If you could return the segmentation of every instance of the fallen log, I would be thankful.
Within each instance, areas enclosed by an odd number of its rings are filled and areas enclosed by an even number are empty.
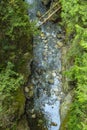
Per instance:
[[[61,7],[57,8],[54,12],[53,10],[53,14],[52,12],[47,18],[45,18],[43,22],[40,22],[42,23],[38,26],[44,25],[43,24],[49,20],[55,13],[61,9]]]
[[[42,15],[39,19],[40,20],[46,16],[46,15],[50,13],[50,11],[53,11],[51,10],[55,8],[55,7],[59,5],[59,3],[56,3],[53,7],[49,9],[46,13]]]

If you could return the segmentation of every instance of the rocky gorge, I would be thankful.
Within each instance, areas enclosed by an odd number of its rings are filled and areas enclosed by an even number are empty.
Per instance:
[[[2,38],[1,43],[0,49],[1,49],[0,53],[0,57],[1,61],[0,67],[4,66],[3,70],[0,74],[0,129],[3,130],[57,130],[65,128],[65,122],[71,100],[71,94],[63,90],[66,88],[65,85],[67,86],[67,82],[63,83],[67,80],[65,80],[62,73],[66,67],[66,55],[67,51],[66,46],[64,42],[65,36],[64,31],[60,23],[60,13],[57,12],[44,22],[43,15],[48,11],[48,18],[50,14],[49,10],[52,8],[54,9],[50,13],[55,12],[54,8],[53,8],[57,1],[46,0],[27,0],[26,2],[32,7],[28,11],[29,16],[25,13],[26,8],[23,13],[22,11],[20,16],[21,20],[24,19],[24,21],[21,21],[21,27],[20,24],[20,20],[16,25],[16,29],[21,30],[16,38],[16,32],[15,27],[12,26],[16,24],[10,24],[14,31],[12,35],[15,39],[7,37],[7,32],[4,38]],[[31,26],[34,21],[38,29],[39,33],[32,37],[32,35]],[[14,12],[15,8],[20,6],[18,3],[11,3],[7,2],[7,12],[8,8],[13,9],[12,4],[14,5]],[[11,23],[13,18],[13,22],[16,16],[19,20],[19,11],[15,13],[15,17],[13,17],[13,12],[10,20],[9,23]],[[7,41],[3,47],[3,39]],[[6,32],[10,26],[10,25],[6,27]],[[9,44],[13,42],[13,41],[17,44]],[[22,5],[26,3],[22,1]],[[5,68],[7,64],[8,61],[8,67]],[[9,17],[9,12],[6,13]],[[6,4],[2,2],[1,5]],[[23,10],[24,6],[20,8]],[[4,59],[2,58],[5,54]],[[23,15],[24,12],[24,17]],[[30,21],[29,19],[30,16]],[[2,24],[1,27],[2,29]]]
[[[59,130],[60,128],[60,124],[62,124],[65,119],[69,109],[70,104],[72,100],[71,92],[66,94],[65,90],[63,89],[67,87],[63,84],[62,70],[66,68],[63,66],[67,63],[64,63],[66,57],[67,49],[63,42],[64,40],[64,32],[60,25],[57,24],[59,23],[54,23],[52,18],[52,21],[49,22],[49,21],[40,27],[40,31],[39,35],[34,37],[33,40],[33,52],[34,56],[33,60],[31,64],[31,72],[30,81],[28,82],[28,86],[25,87],[25,93],[27,101],[26,102],[26,112],[28,121],[30,128],[30,130],[36,130],[34,129],[43,130]],[[50,1],[43,1],[37,0],[39,1],[34,1],[28,0],[29,4],[34,7],[30,10],[29,9],[29,13],[31,20],[35,20],[39,22],[39,17],[46,12],[51,5],[57,1],[52,2]],[[65,64],[62,66],[62,62]],[[67,83],[66,81],[66,85],[68,85]]]
[[[87,43],[87,7],[87,2],[84,0],[83,1],[73,0],[66,1],[66,0],[14,0],[5,1],[7,0],[2,0],[0,3],[0,130],[87,130],[87,119],[86,115],[87,111]]]

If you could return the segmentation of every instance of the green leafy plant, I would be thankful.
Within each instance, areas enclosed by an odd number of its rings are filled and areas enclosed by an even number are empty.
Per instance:
[[[69,69],[64,73],[66,73],[66,77],[68,77],[69,81],[75,82],[75,84],[73,84],[74,91],[74,95],[72,105],[69,113],[67,125],[67,130],[87,130],[87,115],[86,117],[87,109],[87,1],[83,0],[84,1],[78,0],[70,0],[68,1],[64,0],[60,0],[62,8],[61,16],[63,21],[63,25],[65,26],[66,34],[66,42],[70,43],[69,46],[70,46],[68,56],[68,61],[70,65]]]
[[[12,96],[13,93],[18,90],[23,83],[24,83],[23,76],[19,74],[13,70],[14,65],[12,63],[8,62],[6,69],[1,71],[0,76],[0,94],[4,94],[6,96]]]
[[[8,61],[10,61],[14,64],[17,65],[16,69],[18,70],[22,70],[18,67],[21,66],[23,67],[23,62],[24,64],[25,59],[23,59],[23,55],[28,52],[29,54],[28,62],[30,59],[31,61],[32,53],[32,43],[33,35],[36,34],[37,30],[34,23],[30,21],[28,13],[29,6],[26,1],[20,0],[4,0],[0,1],[0,64],[0,68],[4,68],[2,67],[5,66]]]
[[[27,80],[30,73],[30,68],[29,70],[28,65],[32,58],[32,42],[33,36],[37,31],[37,30],[34,23],[31,23],[29,18],[28,11],[29,5],[25,2],[27,1],[19,0],[1,0],[0,3],[0,129],[8,129],[10,130],[15,123],[15,122],[19,120],[20,116],[24,113],[25,102],[25,98],[22,87],[23,85]]]
[[[1,130],[3,127],[4,129],[8,128],[10,130],[14,125],[17,121],[21,115],[22,113],[23,115],[24,110],[25,98],[23,93],[22,86],[24,83],[24,79],[22,75],[14,71],[14,65],[10,62],[8,62],[7,67],[2,70],[0,74],[0,126]],[[14,119],[15,117],[15,121]],[[5,121],[5,125],[4,123]]]

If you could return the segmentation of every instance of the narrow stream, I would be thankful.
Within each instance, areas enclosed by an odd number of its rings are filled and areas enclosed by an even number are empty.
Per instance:
[[[40,118],[39,122],[41,125],[43,120],[45,119],[43,129],[42,127],[38,128],[39,124],[36,128],[35,124],[36,125],[39,123],[34,123],[39,119],[35,118],[36,117],[33,113],[33,118],[31,122],[32,124],[32,128],[31,126],[30,130],[59,130],[60,126],[60,103],[61,99],[63,95],[62,90],[62,86],[61,79],[62,81],[61,70],[61,50],[58,45],[59,42],[61,42],[61,38],[56,37],[62,32],[60,26],[50,22],[48,22],[42,26],[41,27],[41,34],[38,36],[34,38],[33,48],[34,58],[32,63],[32,67],[31,84],[33,84],[34,88],[34,99],[32,99],[33,103],[32,107],[30,111],[33,111],[37,113],[41,113],[43,115],[43,119]],[[30,16],[31,20],[38,20],[37,16],[36,18],[37,11],[39,11],[43,14],[44,12],[45,14],[46,8],[41,2],[41,0],[28,0],[26,1],[30,3],[28,4],[32,5],[31,9],[29,11]],[[32,104],[28,104],[28,107],[32,106],[30,105]]]

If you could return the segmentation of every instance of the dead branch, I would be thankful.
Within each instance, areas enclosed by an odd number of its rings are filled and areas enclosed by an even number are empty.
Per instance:
[[[44,20],[39,26],[43,25],[43,24],[49,20],[55,13],[61,9],[61,7],[57,8],[54,12],[53,10],[53,13],[52,13],[46,18]]]
[[[59,3],[56,3],[53,7],[48,10],[45,14],[41,16],[39,20],[40,20],[45,17],[48,13],[51,13],[49,12],[53,10],[51,9],[54,9],[57,5],[58,7]]]

